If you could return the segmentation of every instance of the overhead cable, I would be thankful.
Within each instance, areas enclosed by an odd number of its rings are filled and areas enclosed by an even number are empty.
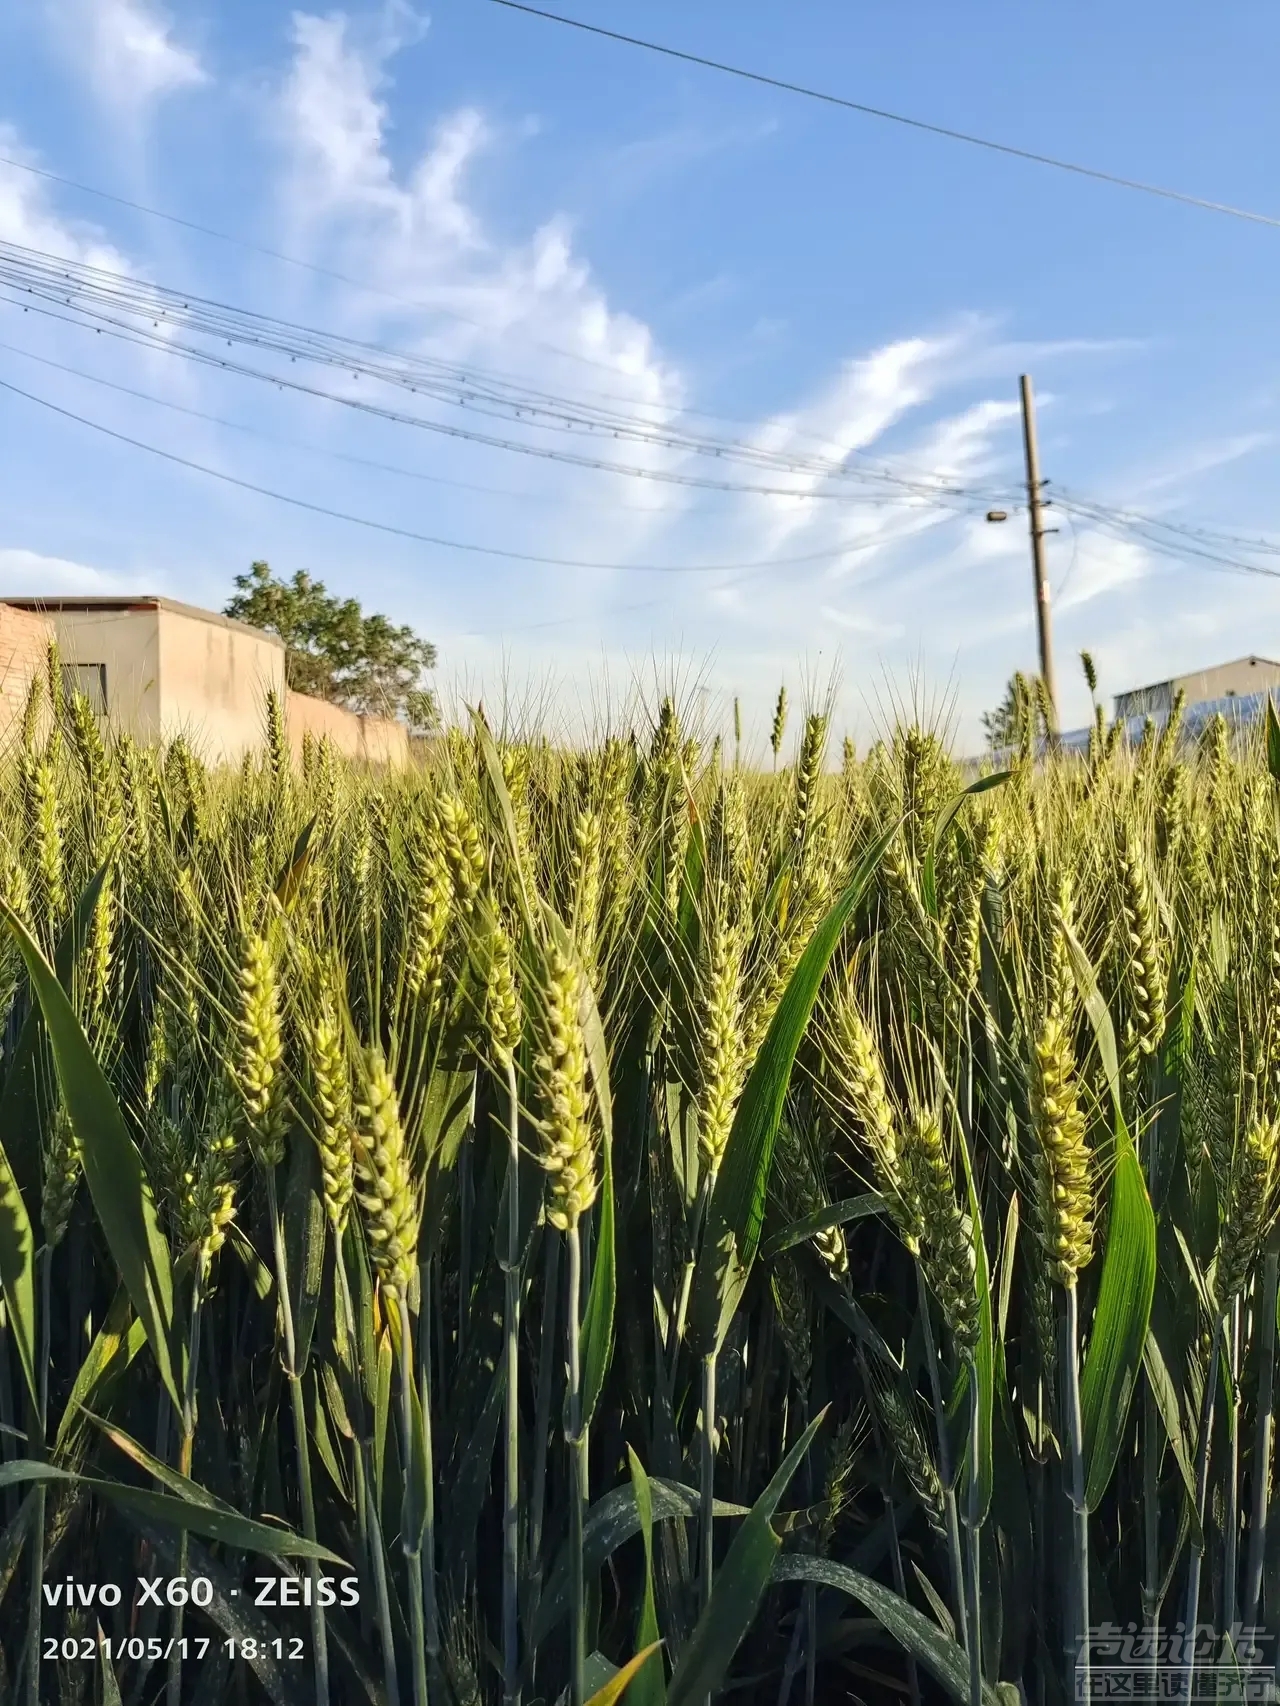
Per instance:
[[[435,547],[534,565],[590,571],[666,574],[733,574],[746,569],[767,569],[796,566],[847,556],[858,548],[855,544],[796,557],[760,562],[721,564],[648,564],[587,561],[534,554],[427,534],[329,507],[246,480],[119,431],[0,378],[0,389],[121,443],[232,486],[311,513]]]
[[[127,329],[155,348],[173,344],[174,327],[233,346],[244,345],[296,362],[311,362],[354,377],[371,379],[461,410],[561,436],[598,437],[802,478],[893,486],[927,496],[940,491],[960,496],[950,475],[900,473],[890,466],[851,460],[856,451],[842,451],[837,458],[821,458],[794,451],[776,451],[749,440],[719,438],[679,429],[640,414],[609,410],[537,390],[507,378],[346,338],[8,243],[0,242],[0,289],[24,306],[54,305],[89,324]],[[495,443],[485,434],[471,431],[458,435]],[[522,448],[504,439],[501,448]]]
[[[1280,218],[1172,189],[914,117],[635,36],[527,4],[520,0],[493,0],[508,9],[634,47],[932,135],[1118,187],[1265,226],[1280,228]]]
[[[468,443],[526,455],[538,460],[688,489],[783,498],[799,502],[829,502],[844,506],[885,507],[895,503],[909,508],[923,502],[935,507],[969,510],[987,505],[991,494],[968,487],[904,495],[871,497],[846,490],[804,489],[739,480],[718,479],[679,468],[622,463],[553,446],[502,437],[397,409],[369,398],[333,392],[298,379],[287,369],[272,373],[170,338],[153,337],[133,327],[109,323],[87,326],[79,319],[33,303],[22,305],[26,311],[157,353],[182,359],[235,377],[248,377],[279,390],[333,404],[365,416]]]

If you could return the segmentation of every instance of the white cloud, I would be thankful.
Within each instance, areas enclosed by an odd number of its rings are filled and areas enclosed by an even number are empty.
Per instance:
[[[1159,494],[1172,493],[1176,502],[1184,493],[1188,483],[1198,477],[1233,464],[1274,441],[1274,435],[1268,432],[1257,431],[1237,435],[1187,448],[1178,454],[1172,463],[1143,479],[1134,489],[1134,500],[1144,503]]]
[[[930,428],[918,442],[910,457],[914,464],[930,471],[940,483],[972,481],[989,476],[1000,460],[993,440],[1003,435],[1007,445],[1011,436],[1001,432],[1021,417],[1020,402],[998,399],[984,399],[965,409],[960,414],[943,419]]]
[[[901,622],[883,622],[862,614],[843,611],[830,604],[822,606],[821,618],[848,632],[873,640],[881,641],[901,637],[905,631],[905,625]]]
[[[919,336],[887,344],[868,356],[844,362],[836,378],[801,409],[772,417],[754,437],[761,448],[781,454],[791,450],[800,455],[812,453],[816,441],[828,457],[844,457],[869,445],[910,408],[928,397],[927,369],[953,345],[950,338],[933,339]]]
[[[682,123],[611,146],[604,147],[582,162],[579,196],[606,198],[614,213],[627,201],[691,172],[705,170],[706,162],[730,151],[741,159],[752,148],[777,134],[779,126],[775,119],[757,123],[709,126],[701,113],[695,122]]]
[[[422,355],[508,374],[546,394],[602,394],[660,428],[684,401],[684,383],[677,369],[660,355],[648,325],[615,307],[578,251],[570,221],[554,214],[514,234],[498,230],[479,208],[469,177],[479,158],[502,142],[527,144],[528,136],[498,136],[484,114],[466,105],[438,115],[421,149],[402,165],[403,143],[393,149],[390,109],[392,55],[413,38],[401,10],[372,37],[347,15],[293,14],[293,56],[273,102],[272,121],[289,163],[281,209],[292,226],[288,246],[353,277],[376,281],[377,291],[328,286],[297,312]],[[653,483],[636,502],[636,482],[540,460],[530,466],[540,493],[569,499],[569,508],[544,516],[536,548],[541,554],[584,560],[627,561],[688,500],[676,486]],[[548,616],[587,611],[610,592],[606,577],[531,570],[519,575],[520,600],[538,610],[543,593],[553,604]],[[673,465],[673,453],[654,444],[627,444],[618,461],[653,470]],[[484,515],[472,534],[515,533],[529,550],[526,522],[510,512]],[[524,422],[514,435],[547,449],[564,442]],[[593,502],[594,516],[573,507],[580,496]],[[459,576],[464,597],[474,598],[475,586]]]
[[[843,365],[837,378],[806,403],[765,423],[752,441],[786,456],[821,459],[822,465],[783,479],[796,496],[745,498],[724,528],[746,556],[816,558],[745,586],[734,601],[742,621],[757,633],[772,632],[779,650],[808,643],[817,630],[843,634],[845,649],[863,653],[871,642],[920,637],[932,627],[937,603],[924,594],[927,581],[953,560],[956,570],[992,546],[968,518],[974,500],[955,497],[949,488],[967,488],[1004,470],[1016,445],[1017,405],[1002,399],[983,399],[953,414],[938,416],[939,401],[956,384],[956,373],[979,364],[986,326],[972,318],[945,332],[895,341]]]
[[[59,557],[47,555],[24,547],[0,546],[0,596],[54,596],[108,594],[126,590],[119,577],[90,565]]]
[[[196,49],[175,39],[173,19],[162,0],[46,0],[51,20],[66,50],[104,105],[131,117],[163,97],[208,82],[210,77]]]
[[[93,227],[63,220],[50,208],[48,182],[31,173],[0,162],[0,240],[111,271],[127,270],[122,255]],[[25,148],[13,126],[0,121],[0,152],[14,160],[37,164],[34,156]]]
[[[418,305],[406,328],[406,314],[385,299],[366,298],[359,304],[366,314],[379,313],[437,351],[524,361],[546,374],[571,375],[575,389],[625,385],[627,397],[661,415],[679,400],[679,377],[659,358],[648,326],[613,309],[574,248],[571,230],[563,218],[548,218],[526,237],[508,241],[488,230],[468,196],[467,171],[495,139],[491,126],[475,108],[461,107],[439,118],[415,163],[399,173],[389,153],[388,62],[409,38],[404,28],[383,28],[372,42],[361,42],[349,17],[293,14],[294,57],[280,90],[277,121],[293,164],[286,203],[291,216],[313,243],[359,257],[359,276],[376,279],[384,293]],[[609,370],[592,374],[581,359]]]
[[[1139,543],[1081,529],[1077,540],[1069,547],[1071,554],[1064,586],[1056,600],[1056,610],[1062,614],[1131,585],[1152,572],[1153,560],[1150,553]]]
[[[318,220],[347,208],[382,213],[406,210],[413,200],[395,187],[391,162],[382,149],[387,110],[376,94],[382,78],[382,54],[366,59],[350,38],[350,22],[342,13],[323,17],[295,13],[293,19],[294,57],[282,89],[282,122],[299,167],[297,187],[307,194],[307,212]],[[433,188],[441,187],[438,173]]]

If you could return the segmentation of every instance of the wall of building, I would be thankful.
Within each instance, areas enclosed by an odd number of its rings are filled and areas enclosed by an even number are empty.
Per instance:
[[[1265,658],[1253,657],[1242,659],[1177,678],[1174,686],[1182,688],[1188,705],[1233,696],[1243,696],[1280,686],[1280,665]]]
[[[322,700],[290,691],[287,697],[287,717],[290,741],[295,755],[300,755],[305,734],[317,740],[327,735],[340,754],[355,761],[401,768],[408,762],[408,736],[404,725],[391,720],[360,716]]]
[[[409,743],[406,728],[397,722],[357,715],[322,701],[285,689],[285,648],[277,638],[223,617],[166,601],[145,600],[130,604],[104,603],[29,611],[0,603],[0,743],[20,721],[32,675],[44,668],[48,640],[56,636],[64,665],[104,670],[107,725],[148,743],[184,735],[208,763],[234,763],[264,741],[266,694],[273,688],[284,697],[291,745],[300,756],[304,735],[329,736],[338,752],[354,761],[402,768],[408,761]]]
[[[52,626],[43,617],[0,603],[0,749],[18,737],[32,678],[44,669],[48,644],[53,634]]]
[[[1169,715],[1175,693],[1181,689],[1187,706],[1232,697],[1242,697],[1280,686],[1280,664],[1261,657],[1246,657],[1117,695],[1115,699],[1116,718],[1150,715],[1159,720]]]
[[[267,690],[285,693],[284,646],[277,638],[209,613],[188,612],[163,605],[153,612],[157,621],[159,668],[159,733],[166,742],[182,733],[208,763],[237,762],[245,752],[262,745]]]
[[[408,764],[410,750],[409,736],[405,725],[395,720],[361,716],[359,720],[362,731],[362,759],[370,764],[401,768]]]
[[[134,608],[118,610],[86,609],[50,609],[44,617],[56,634],[63,665],[105,665],[106,715],[109,725],[126,730],[144,743],[156,740],[161,734],[161,698],[157,611],[153,604],[141,603]]]
[[[1114,701],[1114,716],[1120,720],[1135,716],[1152,716],[1158,719],[1166,718],[1171,708],[1174,685],[1171,681],[1155,684],[1116,695]]]

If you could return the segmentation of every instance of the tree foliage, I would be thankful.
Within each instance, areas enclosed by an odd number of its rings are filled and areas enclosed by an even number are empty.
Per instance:
[[[286,645],[286,679],[290,688],[361,714],[399,718],[417,733],[432,728],[438,721],[437,703],[424,677],[436,662],[436,647],[406,625],[396,625],[382,614],[365,615],[358,600],[330,596],[324,584],[299,569],[289,581],[273,576],[266,561],[254,561],[247,573],[235,576],[236,593],[226,604],[224,614],[277,635]]]

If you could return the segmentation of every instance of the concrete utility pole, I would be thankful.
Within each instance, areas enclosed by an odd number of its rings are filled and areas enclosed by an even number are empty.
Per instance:
[[[1040,674],[1044,684],[1051,716],[1050,741],[1056,741],[1060,728],[1053,661],[1049,589],[1044,554],[1045,529],[1042,522],[1041,481],[1039,469],[1033,388],[1030,377],[1024,374],[1020,378],[1029,520],[1032,551],[1040,661]]]

